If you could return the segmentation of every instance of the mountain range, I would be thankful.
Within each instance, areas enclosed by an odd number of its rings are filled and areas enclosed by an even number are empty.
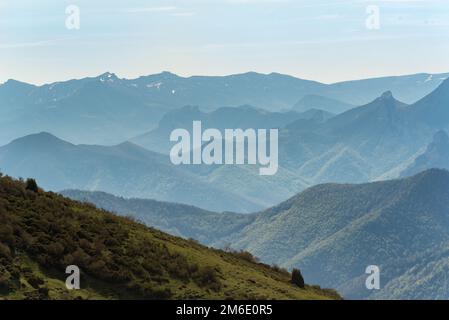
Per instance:
[[[303,121],[298,120],[287,125],[280,133],[279,159],[282,166],[296,172],[303,178],[313,184],[328,182],[360,182],[376,180],[387,174],[391,177],[397,177],[404,170],[403,165],[413,160],[432,139],[433,135],[438,131],[449,127],[449,117],[444,117],[449,103],[449,80],[445,80],[437,89],[415,103],[408,105],[395,99],[391,91],[386,92],[368,104],[354,108],[313,126],[305,125]]]
[[[336,114],[344,112],[351,109],[356,106],[335,99],[329,98],[322,96],[316,95],[310,94],[312,95],[306,95],[293,106],[293,110],[300,112],[304,112],[311,109],[317,109]]]
[[[267,75],[252,73],[222,77],[180,77],[167,72],[133,80],[121,79],[109,72],[96,77],[37,86],[10,80],[0,87],[0,171],[13,177],[36,178],[40,186],[52,191],[58,191],[77,200],[92,202],[102,208],[124,215],[130,215],[148,225],[181,237],[197,239],[206,245],[248,251],[265,261],[287,268],[299,267],[307,279],[322,286],[336,288],[347,298],[430,299],[449,299],[446,277],[448,249],[449,172],[433,168],[449,169],[449,83],[448,74],[423,74],[352,81],[329,85],[278,74]],[[168,157],[170,131],[176,128],[190,129],[194,120],[201,120],[206,128],[279,128],[279,170],[275,176],[259,176],[257,165],[173,166]],[[367,291],[364,285],[365,267],[376,264],[381,270],[382,291]]]
[[[42,131],[49,131],[68,140],[83,143],[115,144],[126,140],[131,137],[151,128],[163,114],[165,108],[155,102],[148,100],[145,96],[138,94],[131,88],[120,83],[119,79],[114,75],[108,73],[97,77],[73,80],[40,86],[34,86],[11,80],[0,86],[0,112],[2,129],[0,133],[0,143],[4,144],[16,138]]]
[[[170,149],[170,143],[167,138],[174,128],[190,129],[194,120],[201,120],[205,127],[222,129],[227,128],[280,128],[279,155],[281,169],[289,175],[288,181],[302,181],[295,187],[302,188],[319,183],[332,182],[364,182],[400,176],[406,164],[411,163],[430,141],[436,132],[449,126],[448,118],[443,114],[449,104],[449,80],[445,80],[437,89],[410,106],[396,99],[391,91],[387,91],[369,103],[335,115],[323,110],[310,109],[304,113],[290,112],[269,112],[247,106],[238,108],[223,108],[207,113],[196,107],[187,107],[170,112],[163,117],[156,129],[135,138],[131,141],[153,151],[167,154]],[[434,121],[432,114],[441,114],[439,123]],[[217,172],[221,168],[217,166],[209,170]],[[286,179],[281,179],[280,184],[286,186]],[[234,175],[227,172],[228,179]]]
[[[250,106],[229,107],[225,107],[209,112],[203,112],[196,106],[187,106],[171,111],[164,115],[155,129],[129,140],[150,150],[169,155],[171,143],[168,138],[173,130],[180,128],[191,130],[193,121],[201,121],[203,130],[210,128],[217,129],[223,131],[230,128],[251,129],[262,129],[281,128],[296,120],[303,120],[312,123],[320,123],[325,121],[334,116],[332,113],[318,109],[308,109],[302,112],[291,111],[283,112],[271,112]]]
[[[74,145],[46,133],[26,136],[0,148],[0,168],[14,176],[35,176],[45,188],[56,191],[67,189],[79,189],[93,191],[103,191],[118,195],[176,202],[198,206],[208,210],[219,211],[252,212],[272,206],[313,185],[330,182],[341,183],[360,183],[399,177],[432,140],[435,133],[449,127],[449,118],[443,118],[436,123],[434,117],[421,115],[424,109],[431,115],[443,113],[449,103],[449,80],[445,80],[437,89],[414,104],[408,105],[394,98],[393,94],[389,91],[367,104],[336,115],[314,109],[301,113],[293,111],[283,112],[271,112],[248,106],[221,108],[208,112],[201,111],[198,107],[185,107],[165,114],[155,129],[128,142],[110,146],[88,145]],[[204,126],[221,129],[238,126],[242,128],[257,127],[279,128],[279,170],[275,176],[260,176],[256,166],[246,165],[184,166],[173,166],[166,153],[170,150],[169,135],[174,128],[185,128],[189,130],[194,120],[201,120]]]
[[[43,131],[49,132],[63,139],[79,144],[99,144],[114,145],[149,131],[157,126],[160,119],[168,112],[188,105],[197,106],[206,111],[211,111],[223,107],[233,107],[248,105],[274,112],[290,110],[295,106],[306,112],[303,107],[324,110],[335,114],[354,106],[365,104],[374,99],[387,90],[392,90],[399,100],[409,103],[413,103],[436,89],[449,74],[422,74],[351,81],[332,84],[326,84],[301,79],[276,73],[262,74],[251,72],[243,74],[215,77],[200,76],[182,77],[168,72],[131,79],[120,79],[115,74],[107,72],[99,76],[65,81],[37,86],[13,80],[9,80],[0,86],[0,146],[8,143],[15,138]]]
[[[134,216],[146,223],[185,237],[200,239],[204,243],[218,247],[231,247],[248,251],[268,263],[274,263],[286,268],[299,267],[308,279],[323,286],[336,288],[346,299],[449,299],[447,276],[449,251],[449,171],[432,169],[408,178],[364,184],[326,184],[313,187],[270,209],[250,215],[230,214],[226,216],[189,207],[175,207],[171,205],[144,200],[117,198],[106,194],[75,191],[68,191],[63,194],[78,200],[86,201],[119,213]],[[368,291],[365,286],[366,275],[365,270],[368,265],[378,265],[381,271],[381,290]]]
[[[228,210],[251,211],[261,209],[259,205],[234,192],[222,190],[198,176],[180,167],[176,167],[171,164],[168,157],[152,152],[128,142],[113,146],[75,145],[59,139],[49,133],[41,133],[17,139],[7,145],[0,148],[0,167],[3,172],[15,177],[35,177],[43,187],[55,191],[72,188],[88,190],[100,190],[125,196],[148,198],[187,203],[218,211]]]

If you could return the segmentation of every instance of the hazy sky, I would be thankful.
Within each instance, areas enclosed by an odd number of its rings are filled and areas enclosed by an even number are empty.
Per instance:
[[[249,71],[286,73],[303,78],[328,82],[377,76],[427,72],[449,72],[449,0],[391,0],[377,1],[355,0],[351,1],[335,0],[179,0],[168,1],[58,0],[0,0],[0,84],[10,78],[37,84],[101,74],[106,71],[114,72],[120,77],[131,78],[166,70],[182,75],[222,75]],[[80,30],[66,29],[67,5],[77,5],[80,10]],[[377,5],[380,11],[380,29],[369,30],[366,25],[369,5]]]

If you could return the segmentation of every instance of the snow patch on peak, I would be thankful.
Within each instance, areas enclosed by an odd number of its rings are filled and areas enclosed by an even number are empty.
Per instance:
[[[158,88],[156,89],[160,90],[160,88],[163,84],[163,82],[154,82],[156,83],[151,83],[146,85],[147,88]]]
[[[119,78],[113,73],[107,72],[98,77],[98,79],[102,82],[113,82]]]
[[[429,75],[424,81],[424,83],[428,82],[433,80],[433,75]]]

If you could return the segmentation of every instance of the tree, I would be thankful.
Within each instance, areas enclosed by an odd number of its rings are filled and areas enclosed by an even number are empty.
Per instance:
[[[302,275],[300,270],[298,269],[293,269],[292,272],[292,277],[291,282],[295,285],[296,285],[301,288],[305,288],[305,284],[304,279]]]
[[[29,190],[34,192],[38,192],[38,187],[37,182],[33,179],[30,178],[26,180],[26,190]]]

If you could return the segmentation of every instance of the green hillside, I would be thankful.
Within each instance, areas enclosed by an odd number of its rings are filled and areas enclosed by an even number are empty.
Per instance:
[[[288,272],[256,262],[250,255],[210,249],[194,242],[180,239],[146,227],[127,218],[119,217],[89,205],[70,200],[56,194],[33,189],[30,184],[7,177],[0,177],[0,299],[204,299],[329,299],[338,298],[334,291],[308,286],[304,289],[292,286]],[[65,268],[73,263],[81,269],[81,290],[68,291],[65,287]]]
[[[356,185],[346,185],[328,184],[312,187],[283,203],[259,214],[257,219],[239,232],[224,240],[236,248],[249,251],[269,263],[276,263],[284,267],[300,267],[305,277],[314,283],[335,288],[346,298],[427,299],[448,299],[449,282],[447,276],[449,268],[448,258],[449,238],[449,171],[432,169],[409,178]],[[381,270],[382,289],[377,292],[366,290],[365,283],[366,277],[365,270],[368,265],[378,265]]]
[[[249,251],[267,263],[274,263],[286,268],[299,267],[308,281],[336,289],[346,298],[417,299],[448,299],[449,282],[446,275],[449,269],[449,171],[432,169],[409,178],[363,184],[326,184],[313,187],[270,209],[249,215],[227,213],[223,214],[208,212],[197,208],[139,199],[125,199],[106,194],[71,190],[63,194],[76,200],[90,202],[108,210],[135,217],[148,225],[185,238],[194,238],[205,244],[221,248],[230,244],[235,249]],[[366,290],[365,283],[366,278],[365,269],[370,264],[378,265],[382,271],[381,279],[382,289],[376,292]]]
[[[173,235],[187,239],[194,239],[205,245],[209,246],[229,235],[240,231],[245,227],[256,219],[257,214],[243,214],[228,212],[219,213],[205,210],[197,207],[175,203],[156,201],[157,200],[118,197],[104,192],[94,192],[75,190],[67,190],[59,192],[64,196],[77,201],[91,203],[100,208],[124,216],[130,216],[146,225]]]

